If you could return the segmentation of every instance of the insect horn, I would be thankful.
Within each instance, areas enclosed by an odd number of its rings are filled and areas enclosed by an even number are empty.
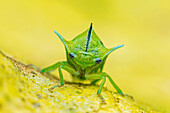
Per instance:
[[[88,31],[86,44],[85,49],[86,53],[90,45],[90,43],[92,32],[92,22]]]
[[[125,45],[121,45],[114,47],[110,49],[110,51],[105,54],[104,57],[108,55],[115,50],[124,46]]]
[[[54,33],[57,34],[57,35],[63,43],[65,46],[67,50],[69,50],[68,45],[67,47],[66,41],[58,32],[54,30]]]

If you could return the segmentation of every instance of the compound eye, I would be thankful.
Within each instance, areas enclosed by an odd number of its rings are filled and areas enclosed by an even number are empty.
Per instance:
[[[100,63],[101,61],[101,59],[100,58],[96,58],[95,60],[96,64]]]
[[[73,59],[75,55],[74,53],[70,53],[69,56],[72,60]]]

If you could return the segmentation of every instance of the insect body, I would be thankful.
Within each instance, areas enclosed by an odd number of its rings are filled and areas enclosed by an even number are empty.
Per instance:
[[[58,62],[55,64],[41,70],[41,73],[48,72],[58,68],[60,77],[60,85],[64,85],[63,79],[63,75],[61,69],[63,69],[69,72],[73,77],[74,78],[78,78],[84,80],[90,80],[92,84],[95,84],[97,81],[102,80],[102,81],[97,92],[98,95],[102,94],[101,93],[102,88],[106,80],[107,77],[111,83],[115,88],[119,94],[123,94],[121,90],[107,73],[103,72],[102,72],[107,56],[113,51],[119,48],[124,46],[125,45],[120,45],[112,48],[110,49],[105,48],[105,47],[99,38],[94,31],[92,27],[92,23],[91,22],[90,28],[81,34],[77,36],[77,37],[70,41],[65,40],[58,32],[54,31],[56,33],[63,43],[66,49],[67,61]],[[55,85],[53,88],[56,87]]]

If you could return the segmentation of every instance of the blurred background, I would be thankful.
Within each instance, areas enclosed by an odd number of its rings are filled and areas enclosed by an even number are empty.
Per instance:
[[[106,47],[109,48],[122,44],[126,44],[124,47],[112,53],[108,58],[105,66],[104,71],[111,75],[113,79],[120,87],[124,93],[131,95],[135,98],[135,100],[149,105],[159,110],[170,112],[170,66],[170,2],[165,0],[144,0],[140,1],[134,0],[83,0],[47,0],[49,1],[41,0],[5,0],[0,2],[0,50],[28,64],[29,63],[34,64],[41,68],[48,66],[58,61],[66,60],[64,47],[60,40],[53,32],[54,29],[59,32],[62,36],[68,40],[72,39],[84,31],[89,28],[91,21],[95,31],[101,39]],[[107,82],[105,86],[115,91],[107,79]],[[72,80],[65,71],[64,80]],[[57,72],[52,72],[58,76]]]

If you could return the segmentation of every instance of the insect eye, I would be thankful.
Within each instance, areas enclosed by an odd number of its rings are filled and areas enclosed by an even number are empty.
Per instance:
[[[96,64],[100,63],[101,61],[101,59],[100,58],[96,58],[95,60]]]
[[[75,55],[74,53],[70,53],[69,56],[72,60],[73,59]]]

